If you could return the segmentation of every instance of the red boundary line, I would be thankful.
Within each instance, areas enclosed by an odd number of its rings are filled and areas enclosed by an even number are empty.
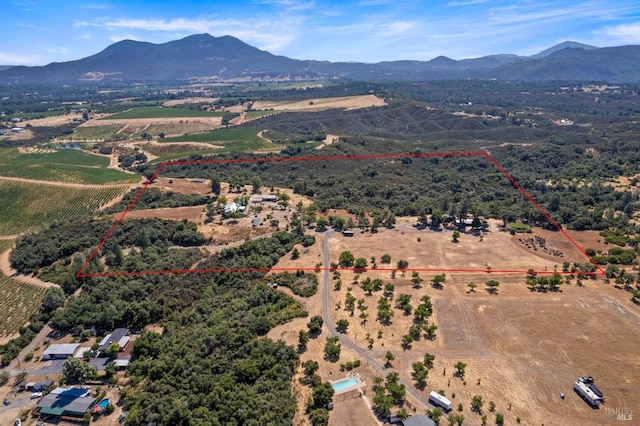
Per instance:
[[[602,276],[606,273],[565,230],[545,211],[490,154],[484,151],[462,151],[461,152],[427,153],[379,154],[345,156],[295,157],[283,157],[240,159],[220,159],[169,161],[162,162],[91,254],[76,274],[76,278],[106,277],[200,273],[249,272],[296,271],[353,270],[353,268],[234,268],[208,269],[166,270],[160,270],[125,272],[111,272],[88,274],[83,273],[89,264],[95,257],[145,191],[165,166],[183,165],[241,163],[293,162],[310,161],[336,161],[341,160],[418,158],[480,156],[485,157],[491,163],[544,215],[547,220],[573,244],[599,271]],[[529,270],[446,269],[420,268],[406,268],[406,272],[438,272],[461,273],[476,273],[527,274]],[[571,274],[571,272],[541,271],[534,271],[538,274]],[[375,270],[390,271],[398,270],[397,268],[379,268]]]

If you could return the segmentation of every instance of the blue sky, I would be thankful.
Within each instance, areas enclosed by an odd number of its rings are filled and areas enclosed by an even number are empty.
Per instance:
[[[232,35],[263,50],[297,59],[370,62],[405,59],[428,60],[440,55],[461,59],[501,53],[533,54],[565,40],[577,41],[601,47],[640,43],[640,2],[636,0],[547,1],[543,0],[502,1],[498,0],[363,0],[359,1],[249,0],[170,1],[114,0],[102,2],[59,0],[4,0],[2,10],[0,64],[40,65],[78,59],[97,53],[112,43],[125,39],[162,43],[198,33],[208,33],[214,36]]]

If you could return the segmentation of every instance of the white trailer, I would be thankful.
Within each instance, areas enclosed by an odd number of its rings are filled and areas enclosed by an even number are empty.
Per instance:
[[[597,407],[603,402],[603,399],[594,392],[587,384],[580,380],[579,380],[574,383],[574,389],[581,397],[583,399],[592,406]]]
[[[452,407],[452,404],[450,400],[436,392],[435,391],[431,391],[429,395],[429,402],[434,405],[442,408],[446,411],[450,411]]]

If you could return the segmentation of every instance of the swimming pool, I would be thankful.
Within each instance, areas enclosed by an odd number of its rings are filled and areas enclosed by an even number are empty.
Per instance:
[[[332,386],[335,392],[341,392],[353,387],[354,387],[359,384],[358,380],[354,378],[346,378],[348,379],[341,380],[336,382],[332,384]]]
[[[110,399],[106,398],[107,399],[104,399],[98,404],[101,409],[104,410],[110,403]]]

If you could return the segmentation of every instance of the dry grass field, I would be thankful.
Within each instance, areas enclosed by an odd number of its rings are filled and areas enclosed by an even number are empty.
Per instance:
[[[253,105],[252,110],[265,110],[272,109],[278,111],[322,110],[326,109],[339,108],[350,110],[355,109],[366,108],[374,106],[382,106],[386,105],[385,101],[373,95],[361,95],[359,96],[352,96],[328,98],[318,98],[308,99],[301,101],[256,101]]]
[[[394,314],[391,325],[385,326],[376,321],[377,303],[383,292],[367,296],[360,286],[353,284],[354,274],[350,271],[341,271],[342,290],[333,290],[336,280],[330,280],[331,314],[334,320],[345,319],[349,321],[347,336],[363,348],[367,348],[367,333],[375,340],[369,353],[382,365],[388,349],[396,356],[391,368],[411,383],[412,363],[422,360],[425,351],[437,355],[422,395],[426,398],[431,390],[443,390],[454,403],[454,413],[461,402],[466,424],[481,424],[481,415],[471,411],[470,403],[473,395],[482,395],[484,402],[483,411],[492,425],[497,412],[504,415],[506,424],[516,424],[519,417],[521,424],[574,425],[617,424],[615,409],[640,410],[634,390],[640,376],[640,363],[636,355],[640,349],[640,308],[631,302],[627,293],[597,280],[587,280],[579,287],[574,279],[556,292],[531,292],[525,284],[525,276],[483,272],[473,273],[448,273],[443,289],[435,289],[428,283],[435,273],[419,273],[425,279],[420,289],[413,288],[409,273],[403,278],[399,272],[393,281],[389,271],[370,270],[360,275],[360,282],[366,277],[379,277],[395,286],[395,296],[409,294],[414,308],[426,293],[434,302],[434,314],[429,321],[438,326],[434,340],[422,338],[405,351],[401,345],[402,337],[413,323],[413,316],[407,316],[392,302]],[[408,260],[411,268],[453,268],[475,265],[482,269],[485,262],[497,268],[561,270],[561,261],[539,250],[528,249],[507,233],[492,229],[482,240],[463,234],[460,244],[451,243],[450,232],[436,232],[400,225],[397,230],[385,230],[373,236],[357,233],[351,239],[335,233],[329,240],[331,260],[336,262],[341,250],[351,250],[356,257],[369,257],[390,253],[394,267],[398,259]],[[335,380],[345,376],[338,366],[357,357],[343,346],[338,363],[322,360],[325,339],[328,335],[326,329],[319,337],[311,340],[301,359],[319,361],[322,380]],[[329,424],[371,425],[375,423],[363,399],[356,398],[345,401],[338,400]],[[573,382],[583,375],[592,375],[605,395],[606,403],[598,410],[592,409],[572,391]],[[565,260],[583,262],[585,258],[558,233],[534,229],[533,233],[524,235],[545,237],[547,245],[563,251]],[[295,261],[286,256],[276,267],[311,267],[322,260],[322,233],[316,233],[317,243]],[[306,329],[307,317],[273,329],[268,336],[297,346],[297,330]],[[349,286],[353,297],[364,300],[369,316],[365,324],[360,322],[358,309],[352,318],[343,308]],[[302,302],[310,316],[322,314],[322,271],[318,294],[310,298],[293,297]],[[597,233],[570,233],[580,243],[599,248]],[[363,364],[359,371],[368,383],[367,390],[370,401],[372,377],[381,375]],[[497,295],[487,292],[483,283],[490,279],[499,280]],[[455,376],[454,364],[459,361],[467,363],[465,378]],[[470,281],[479,285],[472,293],[467,285]],[[495,412],[489,412],[489,400],[495,403]],[[417,404],[416,412],[422,413],[425,408]],[[307,396],[300,396],[301,408]],[[562,392],[567,396],[563,401],[558,395]]]

